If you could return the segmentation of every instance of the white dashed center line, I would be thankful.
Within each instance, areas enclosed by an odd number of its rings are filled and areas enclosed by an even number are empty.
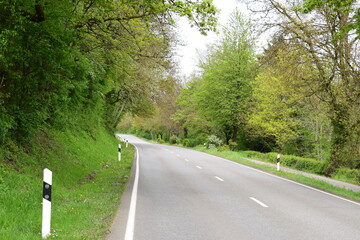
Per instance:
[[[267,205],[252,197],[249,198],[263,207],[265,208],[269,208],[268,207]]]
[[[222,181],[225,181],[221,178],[217,176],[213,176],[220,181],[224,182]]]
[[[199,169],[201,169],[203,168],[199,166],[195,166]]]

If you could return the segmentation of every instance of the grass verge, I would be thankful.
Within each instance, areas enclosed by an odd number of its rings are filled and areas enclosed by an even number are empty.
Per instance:
[[[99,130],[94,134],[90,135],[83,131],[75,132],[50,130],[38,136],[29,148],[28,152],[15,148],[10,151],[0,150],[0,233],[1,239],[33,240],[41,238],[42,178],[43,169],[48,168],[53,171],[52,200],[52,212],[51,235],[49,239],[79,240],[84,239],[103,239],[109,229],[119,205],[121,194],[124,190],[130,174],[134,153],[134,147],[123,148],[121,163],[117,159],[117,148],[118,140],[111,134],[104,130]]]
[[[316,179],[297,174],[279,171],[272,167],[255,163],[250,161],[246,160],[244,154],[236,152],[226,151],[219,151],[216,149],[207,149],[203,147],[195,147],[194,150],[200,151],[217,156],[252,167],[258,169],[289,179],[297,182],[302,183],[327,192],[353,200],[360,202],[360,194],[356,192],[342,188],[334,186],[326,182]]]

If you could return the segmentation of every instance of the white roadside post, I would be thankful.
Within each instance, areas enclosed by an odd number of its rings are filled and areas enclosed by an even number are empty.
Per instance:
[[[280,171],[280,154],[278,154],[277,157],[277,171]]]
[[[42,238],[47,238],[50,234],[51,214],[51,201],[52,181],[52,173],[49,169],[45,168],[43,172],[43,195],[42,222]]]
[[[125,139],[126,147],[127,149],[128,145],[128,139]]]
[[[121,161],[121,144],[118,144],[118,161]]]

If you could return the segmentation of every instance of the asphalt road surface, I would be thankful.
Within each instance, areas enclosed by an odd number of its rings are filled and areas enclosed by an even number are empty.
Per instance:
[[[131,240],[235,240],[246,239],[255,240],[259,239],[290,240],[304,239],[319,240],[323,239],[350,240],[360,239],[360,203],[351,201],[251,168],[217,157],[187,149],[165,145],[151,144],[129,135],[120,135],[123,139],[127,139],[138,149],[137,158],[134,163],[133,176],[126,191],[123,196],[119,213],[112,227],[108,240],[122,239]]]

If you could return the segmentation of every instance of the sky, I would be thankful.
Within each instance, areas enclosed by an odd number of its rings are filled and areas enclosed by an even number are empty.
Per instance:
[[[176,53],[179,64],[181,75],[188,77],[198,68],[196,67],[198,60],[198,52],[204,52],[207,45],[216,42],[216,33],[210,32],[207,36],[201,35],[199,31],[195,27],[191,28],[186,18],[181,18],[178,22],[178,28],[180,40],[184,42],[185,46],[178,46]],[[230,14],[237,7],[246,17],[248,13],[246,5],[242,3],[239,3],[235,0],[214,0],[213,2],[216,7],[221,10],[219,17],[219,25],[225,25]],[[220,29],[220,26],[217,27]]]

